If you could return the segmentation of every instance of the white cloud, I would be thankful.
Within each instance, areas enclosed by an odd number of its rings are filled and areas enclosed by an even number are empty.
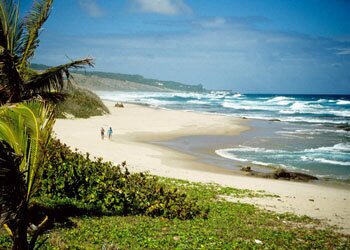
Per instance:
[[[192,12],[191,8],[187,5],[185,4],[183,0],[131,0],[134,4],[134,9],[139,12],[149,13],[153,13],[165,15],[171,15],[188,14],[192,13]]]
[[[252,25],[239,25],[247,19],[218,18],[193,20],[197,26],[192,24],[192,19],[186,22],[175,23],[180,26],[187,25],[185,31],[177,32],[153,32],[137,34],[114,33],[67,37],[55,35],[38,49],[41,56],[37,62],[53,65],[62,63],[66,60],[65,55],[76,58],[92,55],[96,58],[96,70],[138,74],[153,78],[173,80],[190,83],[202,83],[208,88],[231,88],[239,92],[273,92],[284,93],[288,92],[305,93],[305,85],[309,93],[317,93],[329,91],[333,93],[350,93],[349,83],[350,75],[350,42],[341,42],[328,38],[313,37],[303,34],[263,30],[256,28]],[[213,28],[198,29],[198,24],[205,22]],[[218,29],[214,25],[222,25]],[[249,24],[252,18],[247,18]]]
[[[78,0],[78,2],[82,9],[90,16],[95,17],[99,17],[103,16],[104,12],[102,8],[97,4],[96,0]]]
[[[342,49],[336,49],[340,52],[335,53],[338,55],[350,55],[350,48],[340,48]]]
[[[206,28],[215,28],[224,26],[226,24],[226,20],[225,19],[221,17],[216,17],[218,18],[204,20],[199,23],[202,26]]]

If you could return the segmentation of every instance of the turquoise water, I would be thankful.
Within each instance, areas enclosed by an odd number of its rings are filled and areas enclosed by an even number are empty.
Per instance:
[[[184,110],[256,119],[268,123],[272,121],[279,125],[273,130],[240,142],[229,147],[217,145],[215,151],[217,155],[236,163],[266,166],[277,166],[309,173],[322,177],[327,177],[341,179],[350,179],[350,96],[314,95],[273,95],[241,94],[220,91],[208,93],[169,93],[125,92],[100,92],[96,93],[104,100],[130,102],[144,104],[160,108]]]

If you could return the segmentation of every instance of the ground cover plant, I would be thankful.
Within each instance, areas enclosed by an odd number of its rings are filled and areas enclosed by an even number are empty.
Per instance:
[[[124,215],[135,214],[139,214],[151,216],[161,216],[169,218],[190,219],[196,216],[206,216],[206,211],[199,206],[195,199],[188,199],[186,194],[175,188],[168,188],[159,181],[157,177],[148,175],[147,173],[130,173],[126,167],[126,162],[116,166],[110,162],[103,162],[101,158],[91,159],[88,154],[84,155],[71,151],[69,147],[63,144],[58,140],[52,140],[48,149],[49,155],[49,160],[45,166],[42,178],[40,190],[41,196],[46,197],[52,200],[70,199],[76,202],[94,207],[95,210],[103,213]]]
[[[196,199],[210,208],[207,218],[198,217],[188,220],[172,219],[139,215],[116,216],[96,215],[75,216],[70,218],[70,223],[57,223],[53,229],[47,234],[48,239],[42,249],[350,249],[350,236],[335,232],[334,228],[323,225],[322,222],[303,216],[297,216],[290,214],[279,214],[259,209],[252,205],[228,202],[217,198],[223,195],[228,195],[241,197],[246,196],[255,196],[252,191],[222,187],[217,185],[194,183],[164,178],[160,182],[169,187],[176,187],[187,194],[189,198]],[[8,240],[4,237],[0,237],[0,248],[6,248]],[[263,196],[263,192],[256,195]]]

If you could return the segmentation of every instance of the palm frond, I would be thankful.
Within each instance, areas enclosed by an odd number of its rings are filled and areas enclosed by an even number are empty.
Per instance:
[[[4,105],[0,107],[0,140],[4,141],[11,146],[15,153],[23,158],[26,158],[25,152],[26,154],[27,140],[27,130],[24,123],[24,119],[14,112],[14,106]],[[21,169],[25,168],[23,166]]]
[[[42,94],[41,92],[39,98],[48,102],[52,104],[57,104],[64,101],[69,95],[67,92],[43,92]],[[24,95],[24,99],[27,99],[26,95],[25,97]]]
[[[19,18],[19,6],[12,0],[0,0],[0,45],[8,50],[12,54],[17,54],[21,46],[21,38],[23,30],[23,25]]]
[[[22,37],[22,47],[20,55],[19,69],[20,71],[26,68],[29,60],[33,57],[35,50],[39,43],[39,39],[40,29],[47,19],[49,17],[53,0],[39,0],[35,1],[31,10],[24,20],[24,24],[25,30]]]
[[[28,194],[26,199],[29,200],[35,189],[35,185],[37,184],[38,178],[41,173],[41,167],[45,160],[45,155],[46,149],[50,139],[53,126],[55,121],[54,114],[52,107],[48,104],[42,103],[36,101],[32,101],[27,103],[21,103],[16,106],[16,111],[25,121],[25,125],[29,135],[30,135],[30,140],[29,142],[30,146],[28,152],[28,166],[26,167],[27,175],[27,180],[26,178]]]
[[[38,97],[47,98],[58,101],[65,95],[60,94],[64,86],[70,86],[70,78],[69,69],[80,68],[86,65],[93,66],[93,61],[89,58],[75,61],[49,69],[42,73],[36,72],[30,69],[29,64],[39,43],[39,37],[41,28],[49,16],[52,6],[53,0],[34,0],[34,4],[29,13],[23,20],[19,19],[19,7],[14,0],[0,0],[0,105],[6,103],[16,103]]]
[[[89,66],[93,66],[93,60],[90,58],[85,58],[87,59],[78,60],[62,65],[50,68],[41,73],[32,76],[24,85],[24,93],[23,98],[24,100],[32,98],[36,96],[40,96],[42,97],[47,96],[51,93],[55,93],[56,91],[61,92],[66,82],[69,86],[71,76],[68,69],[77,69],[82,68],[87,65]]]
[[[23,159],[19,165],[19,171],[24,174],[27,192],[25,198],[28,202],[34,191],[41,172],[41,167],[45,160],[45,155],[47,144],[50,138],[54,122],[55,121],[53,111],[51,106],[42,102],[34,101],[25,103],[21,103],[14,106],[4,106],[0,108],[0,139],[8,143],[17,155],[20,155]]]

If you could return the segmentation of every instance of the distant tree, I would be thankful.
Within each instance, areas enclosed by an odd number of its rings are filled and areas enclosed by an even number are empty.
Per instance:
[[[80,68],[86,65],[92,66],[93,62],[91,58],[73,61],[65,64],[50,68],[41,72],[36,71],[30,68],[30,62],[34,55],[35,51],[39,44],[39,36],[42,27],[49,16],[53,2],[53,0],[38,0],[34,1],[32,8],[24,18],[20,19],[19,14],[19,7],[14,0],[0,0],[0,105],[6,103],[14,103],[39,97],[43,99],[57,101],[63,98],[61,91],[65,84],[70,82],[70,78],[69,69]]]

